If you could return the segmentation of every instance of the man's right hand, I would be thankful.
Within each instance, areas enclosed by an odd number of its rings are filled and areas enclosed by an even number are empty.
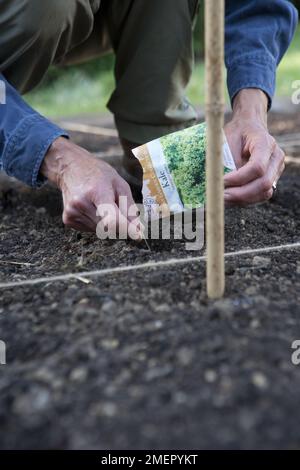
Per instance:
[[[137,211],[129,186],[110,165],[94,157],[87,151],[64,138],[59,138],[53,142],[47,153],[41,167],[41,174],[58,187],[62,192],[64,208],[63,217],[64,224],[79,231],[88,232],[95,232],[98,224],[103,224],[102,230],[114,234],[116,226],[123,234],[125,230],[130,238],[142,239],[142,225],[136,215]],[[122,196],[126,198],[127,206],[123,204],[119,205],[119,198]],[[102,206],[110,207],[109,215],[102,213]],[[129,216],[128,209],[131,208]],[[103,217],[102,221],[99,215]]]

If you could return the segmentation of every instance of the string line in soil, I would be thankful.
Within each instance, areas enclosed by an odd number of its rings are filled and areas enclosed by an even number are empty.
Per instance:
[[[147,269],[153,269],[200,262],[207,260],[205,254],[204,256],[181,258],[172,258],[168,260],[156,261],[139,264],[135,265],[123,266],[112,268],[106,268],[101,270],[87,271],[38,278],[0,283],[0,289],[2,289],[41,284],[45,284],[53,282],[83,279],[93,277],[100,277],[105,275],[126,273],[132,271]],[[225,253],[225,258],[231,258],[241,256],[261,254],[284,251],[291,250],[295,250],[300,248],[300,242],[295,242],[297,243],[253,249],[248,249],[232,252]]]

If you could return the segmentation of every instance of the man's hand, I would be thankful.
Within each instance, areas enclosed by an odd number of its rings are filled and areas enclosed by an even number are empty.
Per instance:
[[[262,202],[270,199],[273,194],[272,185],[278,181],[285,168],[284,161],[285,156],[273,137],[269,133],[267,127],[267,97],[263,92],[257,89],[244,89],[234,99],[233,119],[225,128],[226,136],[238,170],[226,175],[225,178],[225,203],[228,205],[247,205]]]
[[[114,233],[116,227],[124,233],[135,239],[141,239],[142,226],[136,216],[135,205],[129,186],[110,165],[94,157],[88,152],[64,138],[58,138],[51,146],[45,158],[41,168],[41,173],[58,187],[62,192],[64,208],[63,217],[64,224],[79,231],[88,232],[95,232],[97,225],[101,221],[103,231]],[[125,204],[118,205],[120,196],[126,197],[127,208]],[[110,206],[110,213],[103,214],[102,208]],[[127,210],[131,207],[130,216]]]

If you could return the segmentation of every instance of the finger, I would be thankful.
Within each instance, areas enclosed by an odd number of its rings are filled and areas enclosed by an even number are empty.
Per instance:
[[[108,228],[108,226],[112,227],[113,223],[112,223],[114,218],[116,220],[115,212],[116,214],[116,202],[115,204],[116,197],[115,192],[112,186],[106,186],[108,187],[103,187],[97,192],[93,195],[92,204],[93,202],[94,211],[97,223],[98,224],[100,223],[104,228]]]
[[[102,204],[98,206],[97,213],[102,217],[98,223],[97,228],[97,234],[100,234],[104,236],[104,238],[116,239],[117,238],[124,239],[128,239],[128,230],[129,222],[127,218],[121,213],[117,205],[115,204]]]
[[[271,157],[276,147],[276,143],[274,139],[270,136],[266,136],[249,148],[250,157],[247,163],[239,169],[227,174],[224,179],[225,187],[240,187],[245,185],[257,179],[262,178],[265,174],[267,170]]]
[[[75,219],[71,222],[67,224],[64,224],[68,227],[77,231],[85,233],[95,233],[95,230],[93,226],[91,226],[90,222],[87,220],[83,220],[80,218],[76,219]]]
[[[245,186],[241,187],[230,188],[226,190],[224,196],[226,205],[236,205],[245,206],[265,201],[271,198],[273,194],[272,181],[275,182],[275,176],[276,172],[270,168],[264,177],[254,181]]]
[[[115,239],[117,238],[117,232],[119,232],[119,237],[123,239],[127,238],[128,228],[128,219],[120,211],[116,203],[117,196],[117,192],[112,186],[108,186],[105,188],[102,187],[100,191],[93,196],[93,201],[96,208],[97,226],[97,235],[100,237]]]
[[[128,233],[130,237],[136,240],[143,238],[143,233],[145,228],[141,221],[139,216],[140,212],[132,196],[131,190],[128,184],[124,181],[117,189],[118,195],[118,203],[119,209],[121,213],[129,222],[128,227]]]
[[[90,201],[86,201],[79,210],[80,216],[89,222],[89,226],[92,227],[94,232],[96,231],[96,227],[99,221],[100,221],[100,217],[97,216],[97,210],[95,206]]]
[[[66,218],[73,219],[78,217],[82,219],[89,229],[89,231],[95,231],[97,222],[99,220],[96,215],[96,210],[94,206],[88,198],[84,195],[78,194],[72,198],[69,202],[66,202],[66,198],[63,192],[64,214]]]
[[[116,195],[114,188],[110,185],[98,189],[100,190],[95,193],[95,194],[92,201],[95,205],[97,207],[102,204],[113,204],[115,203]]]
[[[242,207],[247,207],[247,206],[260,203],[265,202],[271,199],[274,193],[274,191],[271,187],[271,189],[262,193],[257,193],[250,195],[252,196],[247,196],[247,199],[239,194],[233,194],[227,195],[227,193],[224,197],[225,201],[225,206],[228,207],[233,207],[237,206]]]
[[[266,174],[261,178],[255,180],[241,187],[234,187],[226,189],[224,195],[225,201],[227,205],[247,205],[265,201],[271,198],[273,194],[273,185],[280,177],[283,168],[281,152],[276,151],[270,161]]]
[[[81,232],[94,233],[95,233],[96,229],[96,228],[95,224],[91,223],[91,221],[87,218],[80,218],[75,221],[74,222],[72,229],[73,228]]]
[[[280,158],[282,159],[282,163],[280,167],[280,169],[279,171],[277,180],[275,181],[276,185],[284,172],[286,167],[285,163],[285,159],[286,155],[285,154],[282,150],[283,149],[279,149],[281,153],[280,154]]]
[[[124,239],[128,237],[135,239],[141,239],[141,229],[136,221],[136,215],[128,215],[128,209],[133,206],[136,207],[129,186],[121,178],[116,181],[116,188],[108,187],[104,191],[102,187],[101,193],[97,194],[94,200],[97,205],[97,216],[100,216],[101,220],[97,233],[103,234],[104,229],[110,238],[115,238],[117,230],[119,234],[119,238]],[[123,196],[123,200],[119,208],[116,202],[119,202],[120,196]],[[136,214],[137,210],[132,211]]]
[[[133,198],[132,193],[130,187],[126,181],[122,180],[118,185],[116,189],[117,197],[117,201],[119,208],[123,215],[127,217],[129,221],[131,221],[135,219],[138,214],[138,209]],[[132,215],[135,211],[136,215]],[[131,212],[130,210],[131,207]]]
[[[87,231],[88,232],[95,232],[95,225],[90,219],[73,207],[67,205],[64,210],[63,215],[63,223],[67,226],[83,232]]]
[[[277,144],[273,155],[272,158],[273,159],[275,160],[275,164],[277,164],[277,175],[273,183],[277,184],[283,173],[285,169],[285,158],[286,156],[283,150],[282,150]]]

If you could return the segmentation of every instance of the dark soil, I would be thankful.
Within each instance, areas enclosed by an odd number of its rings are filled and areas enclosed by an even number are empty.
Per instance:
[[[281,113],[283,114],[275,113],[270,113],[269,118],[269,122],[268,122],[271,133],[276,136],[280,136],[285,134],[300,133],[300,119],[299,106],[298,111],[295,105],[295,113],[293,114]]]
[[[94,279],[92,286],[84,286],[79,281],[5,290],[1,292],[1,335],[8,347],[7,365],[1,367],[0,388],[1,448],[142,449],[179,448],[300,448],[299,407],[300,368],[291,364],[291,342],[300,338],[299,293],[299,252],[290,252],[262,258],[259,263],[247,256],[228,263],[227,294],[223,301],[206,302],[203,263],[183,267],[139,272],[127,276],[115,275]]]
[[[199,251],[186,251],[185,241],[175,240],[150,241],[151,252],[148,251],[144,241],[139,244],[134,242],[99,240],[96,236],[87,234],[82,235],[64,227],[61,220],[60,195],[53,189],[48,188],[37,192],[13,189],[5,192],[0,200],[1,223],[0,228],[1,249],[0,254],[0,281],[19,280],[62,273],[91,270],[176,257],[198,256]],[[250,208],[226,210],[226,251],[231,251],[275,245],[299,241],[300,207],[300,165],[289,165],[279,186],[277,199],[273,202]],[[31,263],[31,266],[22,265],[4,264],[8,261],[22,263]]]
[[[0,338],[7,343],[7,365],[0,367],[0,448],[118,449],[273,448],[300,448],[299,410],[300,367],[291,363],[291,343],[300,337],[299,293],[300,289],[300,249],[255,256],[242,256],[226,260],[227,284],[226,296],[222,301],[208,302],[205,293],[205,266],[203,262],[96,277],[87,285],[78,280],[0,289]],[[34,192],[13,186],[3,189],[0,201],[0,283],[56,274],[84,271],[172,258],[194,256],[200,252],[187,252],[183,241],[150,242],[153,251],[148,252],[142,243],[101,241],[90,235],[80,235],[64,228],[61,222],[59,195],[52,188]],[[276,201],[252,208],[228,210],[226,214],[226,250],[230,251],[299,242],[300,188],[300,165],[289,164],[281,183]],[[32,263],[30,266],[6,264],[7,261]]]

